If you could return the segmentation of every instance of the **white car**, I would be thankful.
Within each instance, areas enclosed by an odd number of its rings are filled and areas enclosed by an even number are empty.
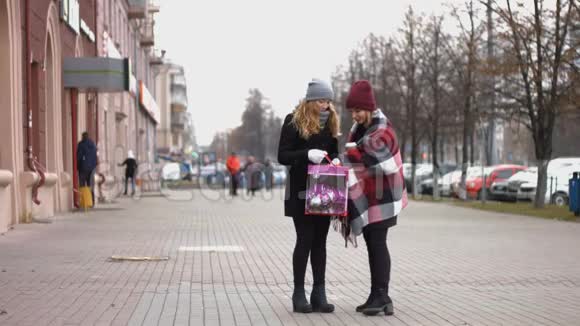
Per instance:
[[[422,181],[428,178],[432,178],[433,169],[433,165],[428,163],[419,163],[415,165],[415,181],[418,186],[419,191],[420,190]],[[412,163],[403,163],[403,172],[407,189],[407,191],[412,192],[413,190],[413,186],[411,181],[412,177]]]
[[[545,203],[553,203],[559,206],[563,206],[568,203],[569,179],[571,179],[573,172],[580,172],[580,158],[558,158],[550,161],[547,170],[547,185]],[[510,195],[516,194],[517,200],[534,200],[537,186],[537,168],[532,168],[520,172],[510,178],[508,188]]]
[[[461,180],[461,175],[462,171],[460,170],[456,170],[443,175],[439,183],[440,185],[440,192],[441,196],[445,196],[448,197],[452,195],[452,184],[455,182],[460,182]]]
[[[459,197],[460,193],[461,175],[462,170],[457,170],[459,171],[458,175],[456,174],[455,174],[450,187],[451,191],[451,195]],[[480,166],[471,166],[473,167],[468,167],[466,173],[466,186],[469,179],[481,174],[482,167]]]
[[[415,166],[415,173],[416,177],[426,175],[433,172],[433,165],[429,163],[417,163]],[[410,179],[412,174],[412,164],[410,163],[403,163],[403,172],[404,176],[406,179]]]
[[[561,167],[552,173],[548,173],[547,185],[546,198],[546,202],[550,202],[554,204],[559,206],[563,206],[568,204],[569,196],[569,181],[572,177],[574,172],[580,172],[580,164],[575,166],[569,166]]]
[[[179,163],[168,163],[164,164],[161,170],[161,179],[163,180],[172,181],[176,181],[181,179],[181,168]]]
[[[273,164],[273,184],[276,185],[285,185],[287,177],[287,170],[285,166],[278,164]]]
[[[515,174],[507,180],[507,191],[506,195],[507,199],[512,201],[521,200],[533,200],[535,195],[535,191],[537,180],[537,167],[531,167],[525,170],[520,171]]]
[[[439,191],[440,196],[448,197],[451,196],[451,184],[454,182],[459,182],[461,177],[461,170],[456,170],[445,174],[438,179],[438,183]],[[433,194],[433,178],[423,180],[420,184],[420,193],[422,194],[429,195]]]

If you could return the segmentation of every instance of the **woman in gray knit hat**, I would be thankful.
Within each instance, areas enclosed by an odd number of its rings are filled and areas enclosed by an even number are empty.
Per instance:
[[[314,79],[308,85],[305,98],[293,112],[286,116],[281,132],[278,154],[278,162],[289,167],[289,181],[286,185],[285,206],[285,215],[293,218],[296,234],[296,242],[293,255],[294,292],[292,297],[293,311],[302,313],[317,312],[329,313],[334,311],[334,306],[327,302],[325,286],[326,252],[326,241],[330,223],[330,216],[305,216],[305,193],[307,181],[307,170],[308,164],[321,164],[327,155],[332,159],[334,164],[338,164],[338,145],[337,136],[339,132],[339,122],[338,115],[332,104],[334,96],[332,88],[326,83],[320,80]],[[311,260],[313,279],[313,287],[309,303],[306,297],[304,282],[309,255]]]

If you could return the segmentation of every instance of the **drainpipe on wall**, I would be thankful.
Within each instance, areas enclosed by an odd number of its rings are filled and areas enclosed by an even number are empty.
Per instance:
[[[99,43],[100,35],[98,28],[98,1],[94,0],[94,24],[95,34],[98,36],[95,40],[95,56],[99,57]],[[99,149],[99,128],[100,124],[99,115],[99,93],[95,90],[95,118],[96,122],[95,135],[95,141],[98,151]],[[97,170],[96,173],[99,177],[98,188],[99,196],[98,201],[104,201],[104,197],[102,191],[102,187],[105,182],[105,175]],[[100,164],[99,156],[97,156],[97,168]]]
[[[78,118],[77,113],[78,105],[77,107],[78,95],[78,89],[71,88],[70,92],[71,98],[70,97],[71,102],[72,138],[73,167],[73,203],[75,208],[79,208],[79,195],[78,191],[79,183],[79,178],[77,165],[78,163],[77,151],[78,135],[77,137],[78,129]]]
[[[105,198],[104,198],[102,190],[102,188],[105,182],[105,175],[101,172],[99,172],[100,160],[99,155],[97,155],[97,166],[96,173],[99,177],[99,181],[97,185],[98,187],[98,196],[99,194],[98,200],[102,202],[103,202]],[[95,113],[96,127],[95,138],[97,149],[97,154],[99,154],[99,127],[100,123],[99,118],[99,111],[98,92],[95,92],[95,108],[96,112]]]
[[[135,121],[135,126],[136,130],[135,135],[136,135],[135,142],[136,140],[135,147],[135,154],[137,163],[139,166],[139,148],[140,150],[139,141],[139,118],[141,89],[139,80],[138,76],[139,70],[139,60],[138,56],[139,56],[138,46],[139,42],[138,39],[140,36],[140,27],[137,27],[135,31],[136,31],[134,41],[135,47],[134,45],[135,68],[135,77],[137,80],[136,100]]]
[[[97,11],[98,9],[97,0],[94,0],[94,16],[93,14],[94,23],[95,35],[98,35],[95,39],[95,56],[99,58],[99,47],[98,42],[99,44],[100,35],[98,29],[97,19],[98,19]],[[95,131],[95,141],[98,150],[99,138],[99,96],[98,98],[99,93],[96,91],[94,92],[95,98],[94,96],[95,110],[96,110],[95,115],[96,126]]]
[[[39,205],[42,203],[38,198],[38,189],[45,183],[45,176],[43,167],[36,159],[33,153],[32,142],[33,144],[32,125],[33,120],[32,117],[32,106],[31,104],[32,98],[31,94],[32,88],[31,80],[32,76],[31,66],[32,58],[30,47],[30,0],[25,0],[25,30],[26,38],[25,36],[26,65],[25,63],[26,71],[26,91],[27,131],[26,143],[27,165],[30,170],[39,174],[40,179],[32,188],[32,200],[34,204]]]

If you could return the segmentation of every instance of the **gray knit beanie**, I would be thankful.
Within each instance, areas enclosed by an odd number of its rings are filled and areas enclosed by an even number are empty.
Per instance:
[[[334,100],[334,93],[330,85],[323,81],[318,79],[313,79],[308,85],[307,91],[305,99],[307,101],[320,100],[318,99]]]

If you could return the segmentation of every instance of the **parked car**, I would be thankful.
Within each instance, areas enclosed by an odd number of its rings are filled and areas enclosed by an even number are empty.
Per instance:
[[[484,187],[488,194],[493,182],[500,181],[505,181],[518,172],[526,169],[526,166],[516,165],[505,164],[501,165],[497,165],[490,167],[483,168],[483,174],[480,172],[471,176],[466,182],[466,187],[468,198],[481,198],[482,191]],[[484,175],[485,177],[485,186],[484,183]]]
[[[580,166],[569,166],[559,168],[556,170],[548,172],[547,188],[546,190],[545,203],[551,203],[560,206],[564,206],[568,204],[569,198],[569,179],[571,179],[574,172],[580,172]],[[535,200],[537,185],[537,173],[534,174],[534,179],[528,182],[521,184],[517,190],[517,200],[528,200],[532,201]]]
[[[534,198],[529,196],[528,191],[530,183],[534,184],[532,188],[535,194],[535,183],[537,182],[537,167],[530,167],[526,169],[518,172],[511,177],[507,181],[507,188],[504,197],[506,201],[530,200]]]
[[[176,162],[169,162],[165,163],[161,169],[161,181],[191,180],[192,175],[192,169],[190,164],[183,162],[180,163]]]
[[[161,180],[164,181],[172,181],[181,180],[181,171],[180,164],[171,162],[172,163],[168,163],[164,164],[161,170]]]
[[[489,191],[489,197],[496,200],[505,201],[515,201],[509,196],[508,187],[509,183],[509,179],[505,180],[501,179],[503,180],[498,180],[492,183],[491,187]]]
[[[273,167],[273,185],[276,186],[280,186],[285,185],[287,176],[287,169],[285,166],[278,164],[274,164]]]
[[[217,162],[206,165],[199,167],[199,176],[201,181],[202,181],[207,185],[215,187],[215,186],[224,188],[229,182],[230,177],[225,164],[221,162]]]
[[[580,171],[580,158],[558,158],[550,161],[547,168],[547,186],[545,200],[546,203],[552,203],[561,206],[567,205],[569,197],[569,180],[572,176],[572,173]],[[535,168],[529,170],[527,174],[510,180],[508,187],[509,195],[512,199],[514,197],[518,200],[535,200],[537,184],[537,176],[538,170]],[[524,180],[519,180],[519,178]]]
[[[558,206],[564,206],[568,205],[569,199],[569,181],[572,177],[574,172],[580,172],[580,165],[575,166],[571,166],[561,167],[552,173],[548,174],[546,195],[545,199],[546,203],[550,203],[554,204]]]
[[[448,197],[452,195],[452,185],[453,183],[459,181],[460,183],[461,175],[462,170],[455,170],[444,175],[440,184],[440,192],[441,196],[443,196]]]
[[[459,174],[455,176],[451,183],[451,196],[458,197],[460,196],[461,174],[462,170],[459,170]],[[480,166],[471,166],[473,167],[468,167],[466,173],[466,181],[470,179],[473,175],[481,174],[481,171],[482,167]]]
[[[415,167],[415,181],[418,186],[422,180],[432,177],[433,168],[433,164],[422,163],[418,163]],[[412,182],[412,163],[403,163],[403,172],[405,180],[406,187],[408,192],[412,193],[414,188]]]
[[[421,163],[416,165],[416,172],[415,181],[418,186],[419,193],[427,192],[432,194],[432,183],[433,173],[434,169],[432,164],[428,163]],[[407,191],[411,192],[413,191],[412,180],[412,164],[408,163],[404,163],[403,166],[406,185]],[[441,164],[439,167],[440,176],[445,174],[455,169],[457,166],[450,164]],[[430,180],[431,185],[429,186],[425,180]]]
[[[444,173],[438,180],[439,192],[441,196],[447,196],[447,197],[451,195],[451,185],[454,180],[459,180],[461,176],[461,170],[455,170],[450,172]],[[433,195],[433,178],[423,180],[420,184],[420,193],[426,195]]]

